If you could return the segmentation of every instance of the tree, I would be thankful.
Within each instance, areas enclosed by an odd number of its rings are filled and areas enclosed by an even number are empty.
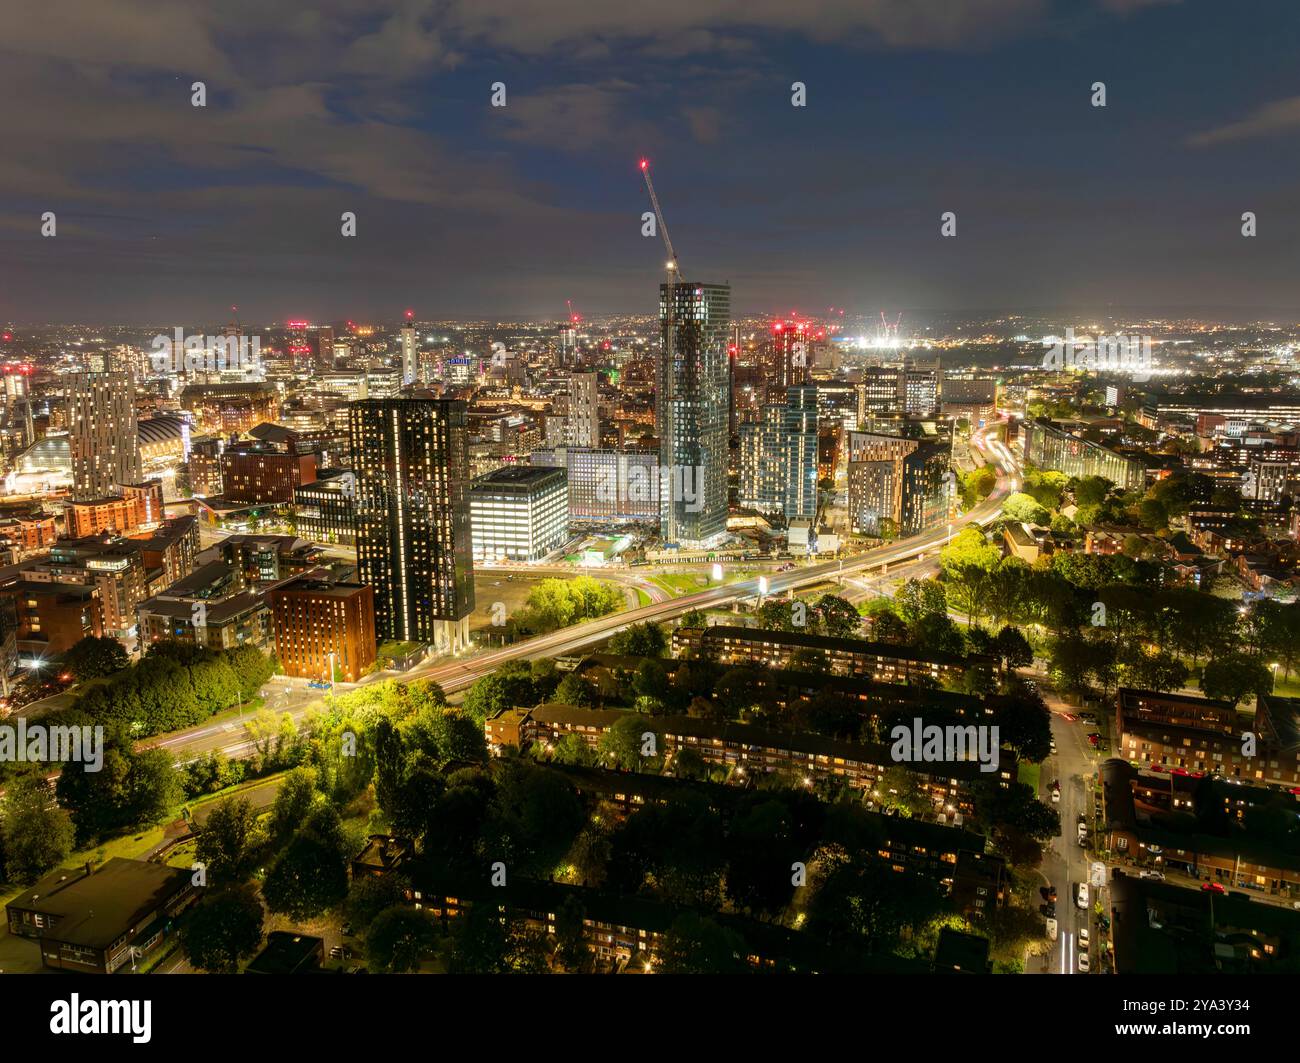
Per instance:
[[[317,789],[318,773],[314,768],[304,766],[293,769],[282,780],[271,809],[268,832],[273,841],[280,843],[292,836],[301,826],[314,806],[324,799]]]
[[[373,920],[366,938],[366,953],[369,970],[378,973],[412,973],[418,971],[422,960],[435,950],[437,938],[436,926],[429,912],[399,904],[381,911]]]
[[[619,719],[600,736],[597,747],[601,765],[628,771],[640,770],[643,762],[642,752],[645,734],[655,732],[648,718],[635,714],[630,714]],[[659,740],[656,734],[655,750],[659,749]]]
[[[994,651],[1000,659],[1004,670],[1025,667],[1033,663],[1033,651],[1031,645],[1019,629],[1006,624],[999,631],[993,643]]]
[[[102,768],[96,772],[86,772],[83,764],[71,762],[65,764],[56,783],[56,792],[61,806],[70,812],[79,844],[88,844],[103,837],[157,822],[172,811],[180,797],[180,781],[170,755],[162,749],[148,749],[137,752],[117,739],[108,739],[104,743]]]
[[[273,657],[264,653],[254,645],[246,644],[222,652],[222,656],[234,673],[241,697],[245,700],[252,698],[275,672],[275,662]]]
[[[13,882],[26,884],[35,881],[66,858],[72,850],[75,832],[71,816],[67,811],[52,804],[50,791],[43,778],[29,773],[8,783],[0,809],[0,845],[5,855],[5,875]]]
[[[661,705],[667,700],[670,689],[667,674],[663,666],[657,659],[652,658],[641,662],[633,678],[632,687],[637,696],[651,699]]]
[[[204,898],[188,916],[181,928],[181,941],[189,961],[193,966],[215,973],[234,973],[240,961],[254,954],[261,944],[264,915],[263,906],[250,886],[231,886],[217,891]]]
[[[858,634],[862,618],[855,608],[845,599],[836,595],[824,594],[819,598],[814,607],[817,626],[824,635],[836,637],[852,637]]]
[[[579,972],[586,966],[592,955],[585,936],[585,908],[577,895],[569,895],[565,900],[556,915],[556,957],[561,966],[568,972]]]
[[[1250,694],[1268,693],[1272,690],[1273,678],[1269,669],[1259,659],[1240,654],[1227,654],[1207,662],[1201,677],[1201,688],[1208,697],[1226,701],[1235,707],[1238,703]]]
[[[404,876],[389,873],[382,875],[366,875],[354,877],[349,888],[344,907],[344,914],[358,932],[364,936],[378,915],[388,909],[405,902],[410,883]]]
[[[199,832],[196,844],[196,859],[205,866],[212,881],[219,884],[239,884],[249,880],[258,863],[266,840],[265,834],[258,826],[256,813],[247,799],[231,797],[217,804]]]
[[[455,974],[495,974],[509,972],[510,932],[503,917],[497,912],[495,904],[473,904],[469,911],[456,920],[448,962],[448,972]]]
[[[609,641],[609,649],[611,653],[629,656],[662,657],[667,653],[668,641],[663,628],[651,622],[646,622],[631,625],[622,631],[616,633]]]
[[[263,884],[263,895],[270,910],[287,915],[298,922],[313,918],[344,901],[347,893],[347,874],[346,863],[335,839],[324,837],[317,831],[304,828],[289,844],[268,873]]]
[[[1003,514],[1010,519],[1019,522],[1040,525],[1046,525],[1050,519],[1050,515],[1047,510],[1028,494],[1016,491],[1003,501]]]
[[[943,585],[936,580],[910,578],[895,591],[894,600],[898,615],[910,625],[926,616],[934,614],[947,615],[947,600]]]
[[[1149,653],[1139,647],[1134,653],[1122,657],[1121,665],[1126,685],[1140,689],[1162,692],[1178,691],[1186,684],[1189,674],[1187,666],[1177,657],[1166,653]]]
[[[676,918],[665,936],[659,952],[660,968],[664,974],[735,974],[747,971],[747,946],[739,933],[695,912],[686,912]]]
[[[222,659],[195,662],[189,669],[199,712],[203,715],[211,715],[235,704],[240,700],[239,682],[233,669]]]
[[[591,685],[581,676],[574,672],[569,672],[559,683],[553,695],[555,703],[571,705],[578,707],[590,707],[595,705],[596,697]]]
[[[123,645],[115,638],[107,636],[88,636],[81,639],[67,650],[63,656],[63,665],[79,682],[112,675],[129,667],[130,660]]]

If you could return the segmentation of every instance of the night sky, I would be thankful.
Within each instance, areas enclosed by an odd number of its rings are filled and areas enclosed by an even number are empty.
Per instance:
[[[1295,75],[1300,11],[1294,1],[1221,3],[1208,0],[621,0],[316,2],[294,14],[268,0],[9,0],[1,55],[0,318],[22,322],[216,322],[236,303],[243,321],[395,319],[409,306],[422,318],[563,315],[566,297],[583,313],[651,312],[664,252],[639,232],[647,201],[636,160],[647,155],[688,278],[731,282],[737,311],[1018,308],[1079,305],[1161,309],[1227,307],[1300,311],[1300,82]],[[357,213],[358,237],[339,236],[341,211]],[[940,214],[957,212],[957,238],[940,238]],[[207,82],[208,107],[190,106],[192,81]],[[1242,238],[1240,215],[1256,211],[1260,235]],[[57,213],[58,236],[40,237],[41,212]],[[792,108],[790,84],[807,83],[808,107]],[[1105,81],[1108,107],[1090,106],[1092,82]],[[507,107],[488,105],[495,81],[506,83]]]

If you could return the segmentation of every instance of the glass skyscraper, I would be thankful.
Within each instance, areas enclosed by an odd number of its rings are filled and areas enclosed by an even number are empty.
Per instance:
[[[726,285],[681,282],[660,285],[660,316],[662,347],[656,383],[656,421],[660,439],[661,487],[660,497],[661,533],[665,541],[690,546],[710,546],[725,538],[728,509],[728,352],[730,317],[730,288]]]

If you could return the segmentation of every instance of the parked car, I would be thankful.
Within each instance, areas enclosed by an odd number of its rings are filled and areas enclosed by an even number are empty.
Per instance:
[[[1076,890],[1076,905],[1082,910],[1087,910],[1089,903],[1089,894],[1088,887],[1086,882],[1078,882]]]
[[[1049,940],[1053,941],[1057,940],[1058,934],[1058,921],[1054,918],[1048,918],[1046,921],[1046,932]]]
[[[1057,898],[1057,889],[1053,886],[1049,885],[1040,888],[1040,894],[1047,901],[1054,903]]]
[[[1078,956],[1078,969],[1080,973],[1089,973],[1090,969],[1090,963],[1088,951],[1081,951]]]
[[[1080,929],[1078,935],[1080,947],[1083,951],[1087,952],[1089,945],[1089,930],[1086,926],[1081,928]]]
[[[336,945],[330,949],[330,957],[336,959],[350,959],[352,955],[352,949],[345,945]]]
[[[1226,891],[1224,886],[1216,882],[1204,882],[1201,887],[1202,891],[1207,891],[1219,893],[1225,893]]]
[[[1165,875],[1158,870],[1150,869],[1145,869],[1140,872],[1140,878],[1159,881],[1164,881]]]
[[[1059,804],[1060,800],[1060,789],[1053,789],[1051,792],[1051,802],[1054,804]]]

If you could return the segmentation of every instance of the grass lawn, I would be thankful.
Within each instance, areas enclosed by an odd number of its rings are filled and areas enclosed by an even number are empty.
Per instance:
[[[377,650],[377,657],[381,658],[394,657],[404,657],[416,651],[421,644],[416,642],[408,641],[397,641],[389,640],[380,644]]]
[[[638,601],[638,608],[642,608],[651,605],[652,601],[650,595],[643,589],[638,587],[636,590]]]
[[[1018,765],[1018,782],[1030,785],[1036,795],[1039,791],[1041,765],[1021,760]]]

